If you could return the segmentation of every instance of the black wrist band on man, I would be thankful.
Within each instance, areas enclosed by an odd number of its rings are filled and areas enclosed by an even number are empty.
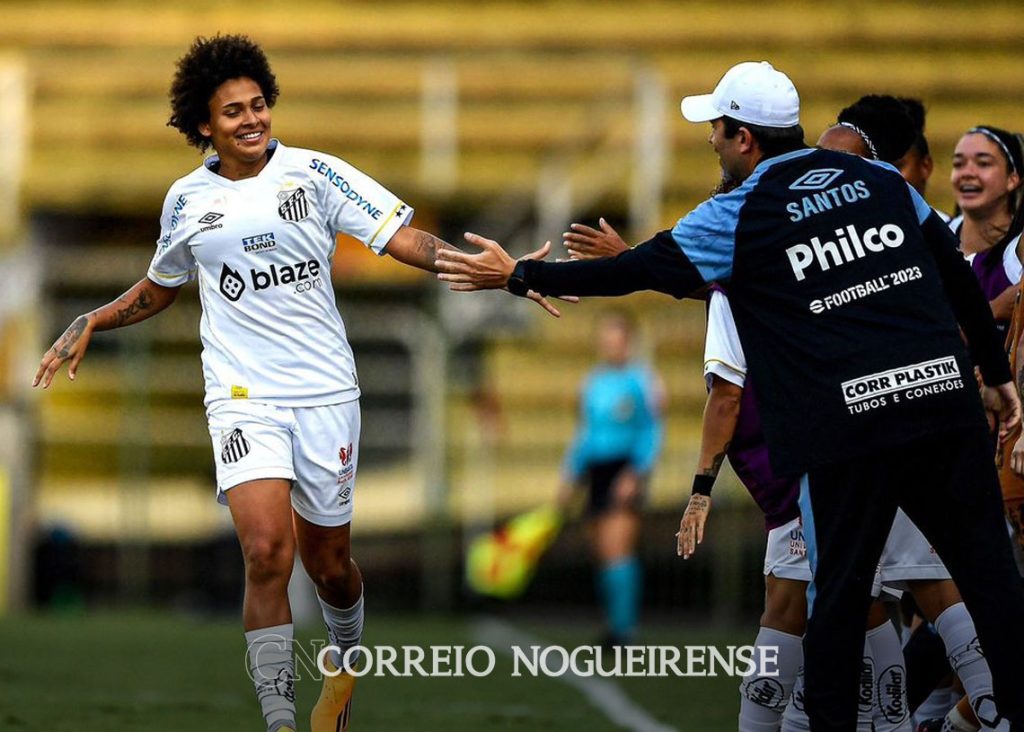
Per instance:
[[[518,260],[507,282],[507,288],[510,293],[517,296],[524,297],[528,294],[529,288],[525,281],[525,264],[526,260]]]
[[[710,496],[716,477],[711,475],[706,475],[700,474],[694,476],[691,494],[696,495]]]

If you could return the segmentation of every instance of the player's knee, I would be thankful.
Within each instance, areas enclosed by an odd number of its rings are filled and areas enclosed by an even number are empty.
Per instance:
[[[793,583],[776,583],[770,586],[765,598],[765,610],[761,617],[761,626],[795,636],[802,636],[807,625],[807,600],[806,587],[801,584]]]
[[[285,542],[271,539],[257,539],[246,542],[243,551],[247,581],[257,584],[267,584],[275,582],[287,582],[290,577],[293,564],[292,552]]]
[[[352,570],[351,561],[339,561],[323,564],[316,567],[310,573],[310,577],[316,587],[323,590],[343,590],[350,585]]]

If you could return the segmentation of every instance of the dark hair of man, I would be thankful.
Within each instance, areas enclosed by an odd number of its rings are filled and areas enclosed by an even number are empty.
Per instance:
[[[841,111],[837,117],[838,123],[852,126],[861,134],[865,136],[868,147],[877,153],[877,159],[893,164],[906,154],[918,135],[916,125],[903,104],[896,97],[885,95],[866,95]]]
[[[739,121],[728,116],[722,116],[725,137],[731,139],[738,133],[740,128],[746,128],[757,142],[765,159],[801,149],[806,147],[804,140],[804,130],[799,124],[790,127],[780,128],[755,125]]]
[[[930,154],[930,148],[925,134],[926,114],[926,110],[924,104],[920,99],[908,97],[898,97],[899,100],[914,123],[917,133],[916,138],[911,147],[922,159]]]
[[[210,140],[199,132],[199,125],[210,121],[209,101],[221,84],[229,80],[248,76],[259,86],[268,107],[273,107],[279,94],[279,86],[261,47],[244,35],[219,35],[212,38],[197,37],[186,54],[178,60],[170,91],[172,113],[167,125],[179,130],[192,145],[204,152],[210,145]]]

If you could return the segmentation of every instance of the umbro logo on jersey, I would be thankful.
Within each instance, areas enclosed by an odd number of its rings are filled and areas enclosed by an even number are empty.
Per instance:
[[[809,171],[789,185],[789,190],[821,190],[827,187],[838,177],[844,172],[840,169],[824,168]]]
[[[237,302],[245,290],[245,283],[240,274],[224,264],[222,270],[220,281],[220,291],[230,302]]]
[[[245,457],[249,452],[251,448],[249,442],[245,439],[241,428],[236,428],[229,433],[221,436],[221,459],[223,463],[228,464],[235,463]]]
[[[278,212],[282,219],[293,222],[301,221],[307,217],[309,213],[309,208],[305,193],[302,188],[298,188],[292,191],[286,190],[278,192],[278,198],[281,203],[278,208]]]
[[[197,221],[199,223],[204,225],[200,228],[200,232],[205,232],[210,230],[223,228],[223,223],[218,223],[219,219],[223,218],[223,214],[215,212],[208,212]]]

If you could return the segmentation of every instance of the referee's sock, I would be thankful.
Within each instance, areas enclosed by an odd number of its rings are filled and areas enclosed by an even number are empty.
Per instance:
[[[601,569],[599,575],[599,586],[608,621],[611,636],[620,642],[630,642],[634,637],[638,621],[642,579],[640,562],[634,555],[605,564]]]
[[[347,651],[360,644],[364,622],[364,593],[361,585],[359,598],[354,605],[349,608],[343,609],[335,608],[326,602],[317,594],[317,598],[321,607],[324,620],[328,630],[329,644],[335,646],[340,650],[331,653],[331,660],[336,668],[344,669],[343,660]],[[349,666],[357,666],[360,654],[354,653],[349,655]]]
[[[934,623],[936,630],[943,640],[950,663],[960,679],[974,711],[983,727],[995,729],[1000,719],[995,707],[992,681],[990,669],[982,653],[973,621],[964,604],[960,602],[949,607],[939,615]]]
[[[295,729],[295,702],[293,640],[293,625],[289,623],[245,632],[250,673],[267,727],[268,732],[276,732],[282,728]]]
[[[802,638],[767,627],[761,627],[754,643],[755,659],[765,659],[758,648],[771,648],[776,650],[775,663],[765,668],[758,668],[740,684],[741,693],[738,732],[775,732],[779,729],[783,713],[792,693],[803,658]]]

